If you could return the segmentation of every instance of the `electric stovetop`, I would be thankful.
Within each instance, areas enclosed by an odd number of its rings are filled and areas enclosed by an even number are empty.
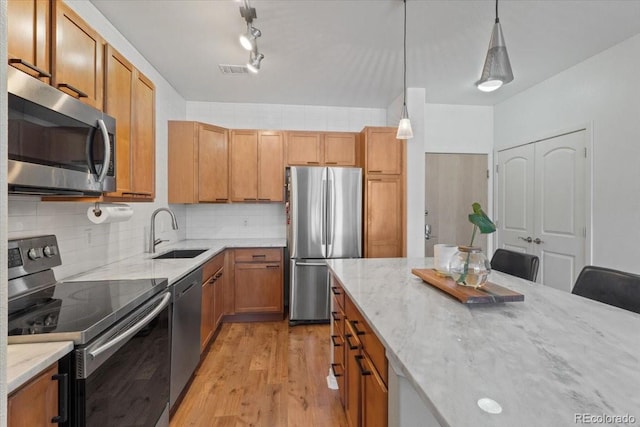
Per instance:
[[[155,295],[168,287],[167,279],[154,279],[60,282],[34,293],[9,301],[8,343],[18,343],[73,340],[75,345],[84,345]]]

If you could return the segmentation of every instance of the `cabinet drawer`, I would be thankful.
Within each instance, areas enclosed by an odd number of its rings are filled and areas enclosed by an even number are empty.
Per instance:
[[[368,355],[385,384],[387,384],[388,376],[388,365],[385,353],[384,347],[380,341],[350,299],[346,298],[345,303],[345,315],[348,320],[349,325],[345,325],[345,329],[350,328],[360,341],[364,350]]]
[[[274,249],[267,249],[252,248],[250,249],[235,249],[235,263],[244,262],[277,262],[281,261],[282,257],[282,250],[273,248]]]
[[[332,274],[331,279],[331,292],[334,300],[343,311],[345,307],[345,295],[344,290],[339,282]]]
[[[343,327],[344,319],[344,313],[338,308],[334,308],[331,313],[331,319],[333,326],[333,333],[336,335],[344,335],[344,325]]]
[[[224,264],[225,253],[223,252],[214,257],[204,264],[203,269],[203,281],[209,280],[208,279],[222,268]]]

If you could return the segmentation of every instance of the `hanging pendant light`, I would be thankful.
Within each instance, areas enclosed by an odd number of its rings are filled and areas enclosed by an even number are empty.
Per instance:
[[[512,81],[514,77],[510,63],[505,43],[498,15],[498,0],[496,0],[495,8],[496,10],[496,16],[487,54],[480,80],[476,84],[478,89],[485,92],[491,92]]]
[[[403,105],[400,120],[396,137],[398,139],[404,139],[404,140],[413,138],[413,134],[406,104],[406,95],[407,91],[406,78],[406,30],[407,25],[406,10],[406,0],[403,0],[404,4],[404,23],[403,56],[404,61],[403,64]]]

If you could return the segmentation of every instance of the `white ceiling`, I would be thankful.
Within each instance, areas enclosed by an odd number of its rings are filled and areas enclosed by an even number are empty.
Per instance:
[[[90,0],[176,89],[187,101],[202,101],[322,105],[386,108],[402,91],[402,18],[403,4],[401,0],[251,0],[258,14],[253,24],[263,32],[257,44],[265,57],[259,75],[222,75],[217,64],[245,64],[249,55],[238,43],[238,35],[247,28],[239,12],[240,2],[230,0]],[[485,0],[407,0],[408,86],[426,88],[426,101],[430,103],[488,105],[496,104],[640,32],[640,0],[504,0],[500,2],[500,18],[515,78],[512,83],[491,94],[479,92],[473,84],[479,77],[494,21],[494,2]]]

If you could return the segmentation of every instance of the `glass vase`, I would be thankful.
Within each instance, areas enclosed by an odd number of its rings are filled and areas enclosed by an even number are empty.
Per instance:
[[[450,268],[450,272],[453,279],[460,285],[476,288],[481,287],[486,281],[491,270],[489,261],[485,255],[479,247],[467,246],[458,246],[458,250],[454,255],[451,261]]]

